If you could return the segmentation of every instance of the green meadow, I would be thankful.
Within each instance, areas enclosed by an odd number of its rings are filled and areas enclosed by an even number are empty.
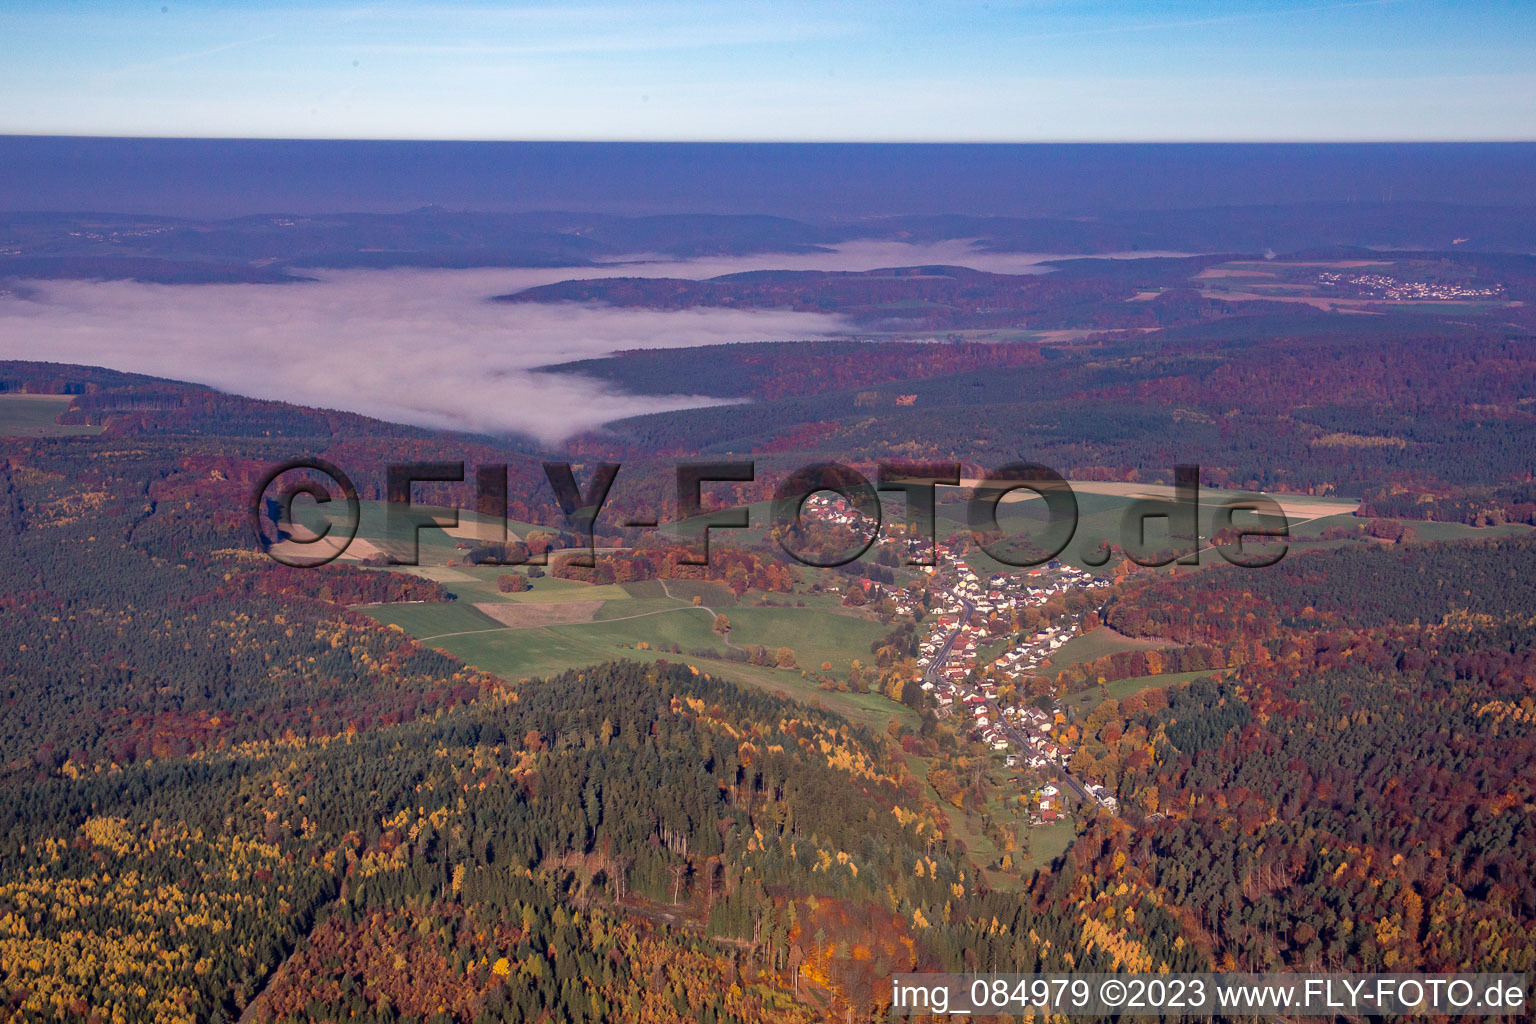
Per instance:
[[[1222,674],[1218,669],[1136,677],[1119,680],[1072,694],[1063,702],[1067,710],[1074,715],[1086,714],[1108,699],[1120,700],[1137,693],[1180,685],[1206,676]]]
[[[893,717],[915,727],[917,718],[910,710],[879,695],[824,690],[801,672],[819,673],[821,664],[830,662],[832,675],[845,678],[854,659],[871,662],[870,645],[888,631],[879,622],[841,611],[835,596],[765,595],[769,601],[806,605],[799,607],[760,604],[765,594],[739,600],[726,586],[712,581],[674,580],[598,585],[544,576],[531,579],[528,591],[512,594],[498,590],[498,577],[518,569],[496,566],[450,566],[439,563],[393,569],[440,582],[455,599],[443,604],[413,603],[364,606],[358,609],[474,666],[510,680],[551,674],[617,658],[685,661],[711,673],[834,710],[863,725],[882,731]],[[797,656],[795,669],[753,666],[725,660],[727,641],[713,631],[714,613],[726,613],[733,626],[728,641],[735,646],[763,645],[772,658],[780,647],[789,647]],[[423,563],[462,554],[454,543],[429,550],[423,531]],[[548,614],[560,615],[562,605],[585,621],[546,622]],[[493,618],[475,606],[508,606]],[[365,516],[361,537],[379,523]],[[572,602],[600,602],[594,610]]]
[[[420,639],[459,632],[498,628],[500,624],[477,610],[471,605],[460,602],[443,603],[405,603],[368,606],[360,610],[382,623],[398,626],[414,637]]]
[[[0,395],[0,436],[19,437],[86,436],[100,433],[103,428],[98,426],[62,425],[56,422],[58,415],[67,409],[73,398],[69,395],[39,395],[6,393]]]
[[[1102,558],[1099,548],[1102,543],[1114,548],[1113,559],[1121,557],[1126,512],[1139,498],[1074,490],[1077,507],[1077,526],[1068,545],[1057,557],[1067,565],[1096,572],[1104,566],[1091,564],[1088,558]],[[998,512],[998,525],[1008,535],[1039,536],[1045,526],[1046,505],[1038,500],[1003,501]],[[1200,492],[1200,535],[1210,536],[1218,507],[1246,492],[1202,488]],[[938,532],[940,539],[969,528],[968,507],[964,501],[938,505]],[[1166,519],[1147,519],[1147,546],[1154,549],[1171,545]],[[966,557],[977,572],[1009,571],[1014,568],[979,551]],[[1308,502],[1339,505],[1341,521],[1351,521],[1347,513],[1357,505],[1351,499],[1307,498]],[[1199,552],[1202,567],[1225,563],[1216,552],[1208,548]],[[1238,515],[1237,525],[1272,525],[1265,516]],[[1291,523],[1293,533],[1307,524]]]
[[[1028,856],[1020,863],[1020,868],[1029,869],[1044,867],[1063,854],[1075,838],[1077,826],[1074,817],[1069,816],[1053,823],[1030,828],[1027,833],[1030,845]]]
[[[1101,627],[1075,636],[1060,648],[1051,658],[1051,664],[1045,671],[1049,674],[1054,674],[1068,667],[1110,655],[1127,651],[1150,650],[1168,645],[1124,636],[1110,629]]]

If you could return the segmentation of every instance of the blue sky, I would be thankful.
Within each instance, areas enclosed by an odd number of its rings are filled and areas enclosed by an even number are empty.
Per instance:
[[[1435,0],[1104,3],[1086,0],[705,3],[691,0],[543,4],[77,2],[10,0],[0,12],[0,133],[300,138],[1014,141],[1536,139],[1536,11],[1530,1],[1454,3]]]

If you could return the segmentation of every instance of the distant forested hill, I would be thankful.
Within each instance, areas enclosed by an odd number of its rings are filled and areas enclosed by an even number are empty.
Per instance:
[[[1450,250],[1525,253],[1536,230],[1536,213],[1530,207],[1383,202],[1369,203],[1234,206],[1183,210],[1105,210],[1079,217],[981,217],[950,214],[843,219],[795,218],[742,213],[666,213],[636,217],[592,212],[487,212],[431,206],[396,212],[280,212],[223,219],[201,219],[115,212],[0,212],[0,278],[125,278],[172,283],[275,282],[302,278],[304,268],[590,266],[613,258],[664,255],[677,258],[764,253],[806,253],[860,239],[923,243],[972,240],[982,251],[1071,254],[1164,251],[1193,253],[1286,252],[1345,246],[1398,250]]]
[[[1527,483],[1536,472],[1536,338],[1525,328],[1321,314],[1293,317],[1240,317],[1148,337],[1108,333],[1076,342],[1017,342],[1006,345],[801,343],[793,346],[741,346],[635,353],[555,369],[598,375],[635,389],[706,390],[722,381],[728,395],[755,398],[751,404],[658,414],[612,423],[609,431],[637,449],[707,453],[806,450],[845,461],[885,457],[893,452],[994,466],[1022,458],[1047,464],[1068,476],[1168,481],[1176,462],[1199,464],[1208,482],[1258,489],[1361,495],[1377,514],[1474,522],[1531,521],[1536,509]]]

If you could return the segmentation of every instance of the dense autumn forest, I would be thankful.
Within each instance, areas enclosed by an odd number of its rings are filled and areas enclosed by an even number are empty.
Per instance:
[[[1141,814],[1095,825],[1074,846],[1060,872],[1037,883],[1056,898],[1090,899],[1155,958],[1168,940],[1130,914],[1147,902],[1183,908],[1176,943],[1192,943],[1216,963],[1244,970],[1417,968],[1530,970],[1536,960],[1532,762],[1536,754],[1536,613],[1530,586],[1536,545],[1522,541],[1340,551],[1300,556],[1268,573],[1212,572],[1174,583],[1153,583],[1113,600],[1107,619],[1123,631],[1222,644],[1234,669],[1222,679],[1197,682],[1163,700],[1101,707],[1100,754],[1117,764],[1119,793]]]
[[[984,944],[967,930],[999,913],[1016,926],[1005,942],[1064,966],[1076,944],[1063,917],[1026,902],[992,906],[977,872],[891,741],[825,713],[734,685],[687,665],[615,663],[542,681],[510,682],[475,672],[347,609],[358,602],[445,600],[440,587],[415,578],[337,566],[311,572],[275,566],[241,532],[239,462],[203,461],[149,431],[27,444],[11,452],[0,475],[5,614],[3,768],[9,798],[0,814],[0,941],[7,1008],[14,1020],[535,1020],[818,1020],[817,1006],[870,1010],[891,970],[959,965]],[[793,1001],[796,978],[814,1002]]]
[[[848,308],[923,301],[936,334],[962,323],[938,307],[998,303],[1000,322],[1046,311],[1082,334],[1011,341],[835,342],[638,353],[568,367],[644,392],[728,393],[751,403],[634,418],[573,442],[576,459],[623,461],[590,569],[555,560],[550,576],[602,586],[655,578],[710,583],[769,608],[805,582],[767,539],[722,546],[710,567],[688,566],[685,546],[616,525],[670,501],[675,459],[754,458],[758,475],[721,491],[743,501],[767,499],[786,468],[818,460],[948,459],[972,471],[1027,456],[1078,480],[1168,481],[1175,463],[1199,462],[1207,484],[1362,497],[1361,526],[1269,569],[1125,573],[1103,599],[1057,598],[1012,625],[1030,630],[1086,615],[1146,647],[1087,658],[1033,678],[1042,695],[1084,699],[1072,766],[1106,782],[1122,813],[1085,812],[1069,845],[1009,887],[994,885],[961,812],[986,802],[963,782],[963,742],[928,714],[919,728],[881,730],[733,679],[734,665],[686,651],[532,678],[484,673],[357,610],[376,603],[451,604],[447,585],[374,567],[285,568],[259,554],[245,519],[250,487],[273,462],[313,454],[347,467],[365,500],[386,497],[388,462],[465,460],[466,482],[435,487],[440,503],[475,509],[474,466],[508,466],[507,517],[576,547],[532,441],[439,433],[108,371],[48,364],[0,363],[0,392],[72,395],[57,423],[100,433],[7,440],[0,466],[0,773],[0,1008],[14,1021],[789,1021],[884,1019],[892,972],[929,970],[1536,970],[1536,792],[1535,543],[1524,536],[1430,544],[1400,521],[1500,525],[1536,519],[1531,334],[1513,318],[1234,310],[1181,286],[1209,262],[1146,261],[1096,279],[1086,267],[1047,277],[914,273],[568,286],[547,298]],[[910,675],[924,595],[902,616],[887,593],[893,559],[822,577],[879,607],[869,658],[842,677],[802,673],[911,710],[923,703]],[[1178,681],[1112,698],[1100,686],[1175,673]],[[1520,263],[1470,269],[1524,295]],[[1077,303],[1138,307],[1079,319]],[[1124,302],[1145,287],[1167,288],[1158,301]],[[955,762],[923,774],[919,756]]]
[[[874,382],[839,392],[769,397],[747,406],[659,414],[616,425],[639,448],[710,453],[760,446],[768,451],[812,451],[854,462],[890,453],[893,438],[911,438],[898,449],[910,458],[958,458],[977,465],[1025,456],[1074,479],[1170,480],[1176,462],[1197,463],[1208,483],[1260,489],[1362,495],[1375,514],[1463,521],[1528,521],[1531,513],[1533,371],[1527,337],[1456,333],[1377,338],[1352,334],[1296,337],[1249,347],[1170,332],[1155,343],[1111,338],[1070,347],[1039,345],[1043,362],[979,368],[892,383]],[[745,361],[755,353],[695,353],[705,366],[715,358]],[[666,357],[647,353],[633,357],[636,368]],[[852,364],[870,357],[869,351],[850,350],[843,355]],[[794,375],[794,364],[779,359],[766,365]],[[623,373],[624,356],[610,373]]]

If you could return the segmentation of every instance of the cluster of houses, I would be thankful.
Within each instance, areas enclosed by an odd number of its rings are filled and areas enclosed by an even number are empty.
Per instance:
[[[1001,654],[992,662],[992,677],[1012,681],[1018,681],[1035,670],[1070,639],[1073,633],[1064,627],[1048,627]]]
[[[1110,581],[1057,562],[1022,573],[996,573],[984,582],[965,562],[957,562],[953,585],[939,593],[938,614],[930,621],[928,634],[918,643],[918,665],[926,671],[948,649],[942,664],[929,676],[955,684],[964,679],[978,666],[978,648],[990,638],[1011,632],[1012,614],[1018,608],[1041,606],[1054,595],[1073,589],[1109,587]],[[1016,682],[1033,671],[1073,637],[1071,628],[1053,625],[1015,643],[991,661],[993,678]],[[997,614],[1001,634],[994,633],[987,620]],[[961,625],[966,605],[972,609],[972,615]],[[940,546],[940,557],[948,553]]]
[[[1055,700],[1047,707],[1019,700],[1019,690],[1007,704],[999,704],[999,686],[1030,674],[1076,634],[1069,625],[1051,626],[1014,643],[991,661],[992,669],[984,679],[973,674],[980,665],[979,649],[993,637],[986,618],[998,612],[1002,629],[1011,629],[1013,608],[1037,606],[1064,590],[1107,587],[1109,581],[1058,563],[1023,573],[997,573],[984,581],[965,563],[946,559],[945,564],[954,566],[953,582],[939,593],[938,614],[929,621],[929,631],[919,643],[917,662],[924,672],[923,689],[929,693],[941,717],[960,716],[973,736],[1004,756],[1008,767],[1026,766],[1040,773],[1054,772],[1070,778],[1067,766],[1074,751],[1057,730],[1067,719]],[[1051,823],[1066,812],[1057,786],[1049,783],[1037,791],[1038,805],[1031,812],[1035,823]],[[1085,794],[1113,812],[1116,799],[1096,783],[1073,780]]]
[[[831,583],[822,587],[825,593],[846,595],[856,591],[862,592],[864,599],[862,603],[871,604],[889,598],[896,614],[914,616],[919,612],[918,601],[902,587],[890,586],[868,578],[851,578],[842,583]]]
[[[1481,288],[1461,284],[1418,281],[1402,281],[1389,276],[1377,274],[1346,274],[1335,272],[1324,272],[1317,275],[1318,283],[1339,287],[1347,287],[1369,297],[1379,297],[1395,300],[1462,300],[1495,298],[1504,295],[1503,285]]]
[[[1065,722],[1065,716],[1053,702],[1051,710],[1046,710],[1031,704],[1015,704],[1003,709],[1002,714],[1012,724],[1014,733],[1023,737],[1023,751],[1009,756],[1015,765],[1021,760],[1029,767],[1039,769],[1053,763],[1064,768],[1073,750],[1063,741],[1057,741],[1051,736],[1056,726]]]
[[[984,582],[964,561],[955,563],[956,578],[948,593],[954,606],[966,601],[982,616],[1009,612],[1016,608],[1042,605],[1052,596],[1076,589],[1110,587],[1111,581],[1054,560],[1045,566],[1014,572],[995,573]],[[951,560],[951,552],[942,544],[937,551],[941,564]]]
[[[847,527],[859,533],[866,533],[879,527],[879,521],[863,514],[849,502],[839,496],[833,496],[829,492],[819,491],[808,497],[802,507],[802,515],[824,524],[832,524]]]
[[[1051,597],[1068,591],[1110,587],[1112,581],[1055,561],[1029,570],[996,573],[983,578],[942,543],[936,548],[932,613],[925,621],[927,631],[918,642],[916,662],[922,674],[922,686],[941,717],[959,717],[966,731],[1003,757],[1008,768],[1026,767],[1047,780],[1036,792],[1037,804],[1031,811],[1032,822],[1045,825],[1067,814],[1066,802],[1054,777],[1114,812],[1117,801],[1100,785],[1071,777],[1068,766],[1074,750],[1061,734],[1067,718],[1058,702],[1021,701],[1024,686],[1014,687],[1004,703],[999,700],[1001,688],[1037,671],[1077,633],[1070,624],[1050,625],[1028,636],[1014,633],[1015,610],[1044,605]],[[867,601],[891,597],[899,614],[916,614],[916,603],[907,591],[868,579],[853,579],[826,587],[830,593],[861,588]],[[807,500],[807,507],[827,521],[857,529],[868,529],[873,523],[841,502],[817,494]],[[983,664],[990,666],[984,677],[974,674]],[[1007,646],[997,653],[996,642],[1007,639]]]

